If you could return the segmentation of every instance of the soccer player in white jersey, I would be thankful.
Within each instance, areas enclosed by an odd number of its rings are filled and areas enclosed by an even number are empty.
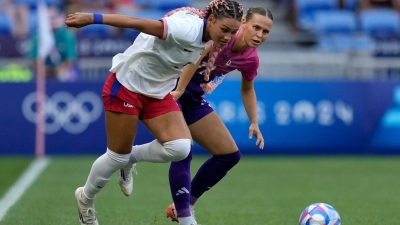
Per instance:
[[[137,161],[160,162],[172,162],[169,174],[171,191],[181,225],[196,225],[197,223],[190,211],[189,205],[191,178],[187,168],[178,162],[190,162],[182,164],[190,167],[193,146],[190,133],[179,107],[170,92],[174,87],[177,79],[182,73],[182,68],[186,66],[195,65],[205,48],[208,41],[213,40],[212,54],[217,55],[221,48],[232,39],[239,27],[243,12],[242,6],[238,2],[231,0],[213,0],[204,11],[186,7],[172,11],[159,21],[132,17],[123,15],[109,14],[76,13],[68,16],[65,24],[69,27],[81,27],[96,23],[118,27],[135,29],[141,32],[132,45],[123,53],[115,55],[112,62],[111,73],[106,82],[102,93],[105,111],[107,142],[107,151],[94,162],[84,187],[79,187],[75,192],[81,224],[98,224],[94,208],[94,200],[96,196],[108,182],[113,174],[128,163],[132,156]],[[132,148],[136,133],[139,119],[140,119],[156,138],[153,142]],[[131,171],[121,171],[127,173],[126,179],[131,179]],[[123,190],[126,195],[130,194],[132,190]],[[211,59],[208,66],[212,67],[213,62]],[[181,190],[185,194],[175,195]],[[204,76],[207,81],[208,72]]]

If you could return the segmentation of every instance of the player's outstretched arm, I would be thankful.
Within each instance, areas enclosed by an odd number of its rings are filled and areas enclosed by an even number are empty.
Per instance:
[[[249,137],[250,139],[255,135],[257,139],[256,141],[256,145],[258,145],[260,149],[264,149],[264,140],[258,124],[257,107],[257,99],[256,94],[254,88],[254,80],[249,81],[243,78],[242,79],[241,91],[242,99],[243,103],[249,119],[251,124],[249,130]]]
[[[180,77],[178,82],[176,90],[170,93],[173,95],[173,96],[175,100],[177,100],[181,97],[185,90],[188,84],[192,78],[194,74],[199,67],[203,59],[211,50],[212,45],[210,43],[203,52],[200,58],[197,62],[196,65],[186,66],[183,68],[183,72]]]
[[[162,37],[164,29],[164,27],[161,21],[133,17],[131,16],[115,14],[101,14],[85,13],[77,12],[79,13],[69,14],[65,23],[67,27],[71,27],[80,28],[92,24],[104,24],[116,27],[125,28],[129,28],[137,30],[144,33],[158,37]]]

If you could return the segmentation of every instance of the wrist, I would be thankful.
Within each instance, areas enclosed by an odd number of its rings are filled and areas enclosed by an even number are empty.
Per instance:
[[[183,88],[176,88],[176,91],[184,92],[186,90]]]
[[[103,24],[103,15],[99,13],[93,13],[93,24]]]

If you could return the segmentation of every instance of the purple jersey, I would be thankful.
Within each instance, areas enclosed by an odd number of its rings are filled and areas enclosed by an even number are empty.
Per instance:
[[[204,81],[204,74],[208,60],[209,55],[205,56],[190,82],[189,83],[184,93],[179,100],[182,105],[190,108],[200,104],[204,99],[204,90],[210,93],[219,85],[228,73],[237,69],[237,70],[241,72],[244,79],[251,81],[257,76],[257,71],[259,64],[259,59],[257,49],[253,48],[249,48],[240,52],[229,52],[237,39],[239,34],[242,30],[240,29],[232,40],[226,45],[224,47],[218,55],[210,74],[210,78],[208,82]],[[209,89],[200,86],[205,83],[208,83]]]

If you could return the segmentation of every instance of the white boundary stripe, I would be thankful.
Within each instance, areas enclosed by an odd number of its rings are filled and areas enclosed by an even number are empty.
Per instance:
[[[50,161],[48,158],[36,158],[20,177],[18,179],[15,183],[7,192],[1,200],[0,198],[0,222],[4,218],[7,212],[19,199],[29,187],[36,179],[41,173],[48,165]]]

